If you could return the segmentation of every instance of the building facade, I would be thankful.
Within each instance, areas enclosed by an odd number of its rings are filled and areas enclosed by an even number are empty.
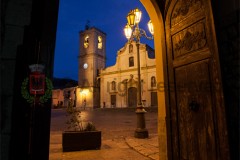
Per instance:
[[[52,92],[52,107],[55,108],[60,107],[58,106],[63,106],[64,102],[63,104],[64,99],[63,90],[61,89],[53,89]]]
[[[53,90],[53,97],[52,99],[53,107],[59,105],[68,106],[69,101],[73,101],[75,107],[90,108],[112,108],[116,107],[120,108],[125,107],[137,107],[137,93],[138,92],[137,85],[138,80],[137,67],[137,51],[136,42],[126,43],[117,53],[116,62],[114,66],[105,67],[106,57],[106,34],[95,27],[87,28],[79,33],[80,43],[80,50],[78,60],[79,64],[78,71],[78,86],[74,87],[66,87],[62,89]],[[140,64],[142,100],[144,107],[157,106],[157,94],[155,54],[152,48],[145,44],[140,44],[139,50],[140,56]]]
[[[78,87],[77,86],[75,87],[68,87],[60,89],[56,89],[52,90],[52,107],[54,108],[65,107],[69,105],[70,101],[72,101],[74,106],[76,106],[77,94],[76,95]]]
[[[137,67],[137,52],[136,41],[131,43],[126,43],[124,47],[120,49],[117,53],[116,64],[112,66],[102,69],[98,78],[100,79],[100,91],[101,107],[105,108],[114,107],[136,107],[138,102],[137,97],[137,91],[138,93],[137,84],[138,80]],[[143,105],[146,107],[153,106],[157,106],[157,93],[156,74],[155,57],[154,50],[146,44],[140,44],[139,50],[140,56],[140,71],[141,75],[142,99]]]
[[[126,107],[136,107],[137,105],[137,50],[135,41],[131,43],[126,43],[124,47],[117,52],[116,65],[105,68],[106,58],[106,34],[95,27],[86,27],[85,30],[80,32],[80,38],[79,69],[79,79],[78,83],[79,87],[76,91],[76,106],[79,107],[95,108]],[[140,49],[142,90],[143,103],[146,107],[151,106],[157,106],[157,94],[155,57],[154,50],[150,47],[144,44],[140,44]]]

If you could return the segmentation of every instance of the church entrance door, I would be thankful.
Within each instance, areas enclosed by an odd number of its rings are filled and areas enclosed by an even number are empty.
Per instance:
[[[128,107],[137,107],[137,88],[134,87],[130,87],[128,90]]]
[[[170,101],[171,131],[172,150],[172,159],[182,159],[186,160],[190,159],[207,160],[226,159],[223,154],[219,152],[220,148],[219,141],[217,141],[217,136],[221,139],[222,135],[217,135],[217,129],[222,128],[223,121],[217,121],[215,112],[224,113],[223,111],[218,112],[221,108],[219,101],[221,96],[219,89],[219,79],[217,51],[214,47],[216,43],[214,36],[214,31],[212,26],[213,22],[211,18],[211,14],[210,1],[197,0],[195,1],[180,0],[182,1],[172,0],[167,14],[165,23],[166,29],[167,55],[170,87],[169,94]],[[222,124],[218,126],[217,124]]]
[[[157,98],[157,92],[151,92],[151,106],[157,106],[158,105]]]
[[[111,107],[116,107],[116,95],[111,95]]]

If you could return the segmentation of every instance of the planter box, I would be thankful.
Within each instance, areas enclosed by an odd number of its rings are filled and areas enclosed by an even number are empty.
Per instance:
[[[63,152],[73,151],[88,150],[96,149],[100,149],[101,145],[101,131],[84,131],[80,132],[76,131],[66,131],[62,133],[62,146]]]

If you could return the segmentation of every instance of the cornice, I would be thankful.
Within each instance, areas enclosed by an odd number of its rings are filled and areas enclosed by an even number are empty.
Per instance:
[[[125,73],[130,72],[137,71],[137,68],[133,68],[131,69],[121,70],[109,72],[104,73],[100,73],[100,77],[106,75],[110,75],[114,74]],[[141,70],[152,69],[152,68],[156,68],[156,65],[152,65],[154,66],[149,66],[141,67]]]
[[[99,54],[93,53],[89,53],[87,54],[82,54],[78,56],[78,58],[91,57],[95,56],[96,57],[100,57],[106,59],[106,56],[101,55]]]

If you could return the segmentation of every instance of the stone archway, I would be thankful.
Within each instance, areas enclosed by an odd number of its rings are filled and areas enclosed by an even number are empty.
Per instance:
[[[166,68],[166,51],[164,23],[162,13],[160,10],[159,5],[156,0],[148,1],[150,0],[140,0],[143,5],[148,13],[151,20],[154,26],[154,43],[156,62],[156,75],[158,87],[157,93],[158,97],[158,120],[159,150],[159,158],[163,160],[164,160],[168,159],[167,150],[167,138],[166,117],[166,101],[165,92],[164,88],[159,88],[159,84],[163,84],[168,81],[167,80],[167,75],[165,70],[164,72],[164,68]]]
[[[140,0],[146,9],[155,28],[154,33],[154,39],[156,59],[156,69],[158,85],[158,123],[159,145],[159,159],[196,159],[197,156],[200,159],[218,159],[221,157],[224,159],[229,159],[228,143],[227,134],[222,134],[227,132],[225,109],[223,101],[223,92],[221,84],[221,76],[218,56],[219,55],[216,37],[215,25],[213,17],[214,12],[212,6],[212,1],[201,1],[203,0],[191,1],[179,0],[165,1],[165,4],[155,0],[150,1],[146,0]],[[195,112],[191,111],[188,115],[179,113],[185,107],[187,112],[190,106],[195,106],[194,96],[197,102],[197,106],[201,105],[201,111],[196,113],[205,124],[197,127],[198,120],[188,117],[196,117]],[[184,134],[191,137],[191,131],[185,133],[181,130],[200,130],[197,140],[194,136],[188,140],[183,140]],[[199,91],[193,92],[189,91],[193,88],[201,88],[201,84],[209,86],[212,90],[204,90],[204,93]],[[209,104],[202,103],[205,95],[209,95]],[[179,45],[180,43],[185,45],[180,47],[181,56],[174,52],[179,52]],[[207,114],[212,115],[204,119],[202,116]],[[183,129],[186,119],[188,124]],[[195,42],[191,41],[193,36],[195,36]],[[178,88],[181,84],[181,93]],[[160,7],[164,8],[161,13]],[[205,135],[206,129],[209,133]],[[207,43],[205,47],[203,43]],[[204,154],[201,150],[205,150]],[[190,4],[186,5],[187,1]],[[189,36],[191,39],[189,42]],[[195,76],[193,73],[197,73]],[[184,71],[185,75],[182,74]]]
[[[211,5],[212,1],[208,0],[206,2],[202,0],[192,1],[179,0],[165,1],[164,6],[160,6],[161,2],[144,0],[140,0],[149,14],[154,26],[158,30],[154,30],[154,37],[156,60],[156,69],[158,85],[158,126],[160,159],[196,159],[196,157],[200,159],[218,159],[221,157],[224,159],[229,159],[227,132],[225,110],[223,99],[223,92],[221,84],[221,76],[218,56],[219,55],[216,37],[215,24],[213,19],[214,9]],[[205,122],[201,126],[196,125],[200,119]],[[202,106],[198,113],[194,110],[196,106]],[[199,91],[203,85],[210,88]],[[209,104],[205,104],[206,100],[205,95],[207,95]],[[197,135],[192,132],[197,130],[201,133]],[[165,8],[161,13],[159,7]],[[197,113],[199,120],[195,119]],[[202,118],[209,114],[208,118]],[[190,137],[193,136],[187,140],[183,138]],[[194,93],[192,89],[197,89]],[[188,113],[181,110],[185,109]],[[164,20],[162,15],[164,12]],[[195,98],[197,102],[195,106]],[[205,150],[204,154],[201,150]]]

